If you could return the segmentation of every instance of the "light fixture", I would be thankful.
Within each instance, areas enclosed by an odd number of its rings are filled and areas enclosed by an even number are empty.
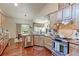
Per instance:
[[[27,7],[25,10],[25,16],[24,14],[25,20],[26,23],[27,15]]]
[[[16,6],[18,6],[18,4],[16,3],[13,4]]]

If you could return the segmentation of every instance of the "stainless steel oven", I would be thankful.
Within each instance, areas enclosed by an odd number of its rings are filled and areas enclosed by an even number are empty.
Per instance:
[[[59,38],[55,39],[54,39],[53,43],[52,47],[53,45],[52,49],[55,51],[56,55],[67,55],[69,52],[69,42],[66,41],[66,40]]]

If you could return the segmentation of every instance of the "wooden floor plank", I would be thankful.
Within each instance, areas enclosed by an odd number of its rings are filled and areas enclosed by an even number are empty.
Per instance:
[[[38,47],[37,45],[36,47],[28,47],[28,48],[24,48],[22,43],[12,43],[10,42],[9,44],[3,53],[2,56],[52,56],[52,53],[47,49],[43,47]],[[11,43],[11,44],[10,43]]]

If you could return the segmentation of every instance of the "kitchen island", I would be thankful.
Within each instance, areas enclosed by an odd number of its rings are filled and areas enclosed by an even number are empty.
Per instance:
[[[37,46],[41,47],[45,47],[46,48],[50,51],[52,50],[52,38],[50,36],[44,35],[39,35],[33,34],[35,35],[24,35],[22,36],[23,40],[24,44],[23,42],[24,46],[24,47]]]

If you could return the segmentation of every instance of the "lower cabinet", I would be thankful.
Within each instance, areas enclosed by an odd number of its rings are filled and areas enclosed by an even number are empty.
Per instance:
[[[44,45],[47,49],[52,50],[52,39],[49,37],[45,37],[44,44]]]
[[[34,38],[34,45],[39,45],[39,36],[34,36],[33,40]]]
[[[4,44],[3,40],[0,40],[0,56],[2,53],[4,48]]]
[[[24,47],[34,46],[33,45],[33,40],[32,36],[23,36],[24,43],[23,41],[24,45]]]
[[[38,46],[42,46],[48,48],[46,49],[52,50],[52,41],[51,37],[39,35],[34,35],[33,37],[27,36],[23,37],[24,41],[24,47],[34,46],[34,45]],[[28,40],[29,39],[31,40]],[[28,43],[28,41],[29,41],[29,42]]]
[[[0,41],[0,56],[2,54],[7,45],[9,41],[9,38],[5,36],[1,38]]]
[[[34,36],[34,45],[43,46],[44,46],[44,36],[37,35],[39,36]]]
[[[46,36],[34,36],[34,45],[43,46],[50,50],[52,50],[52,39],[50,37]]]

